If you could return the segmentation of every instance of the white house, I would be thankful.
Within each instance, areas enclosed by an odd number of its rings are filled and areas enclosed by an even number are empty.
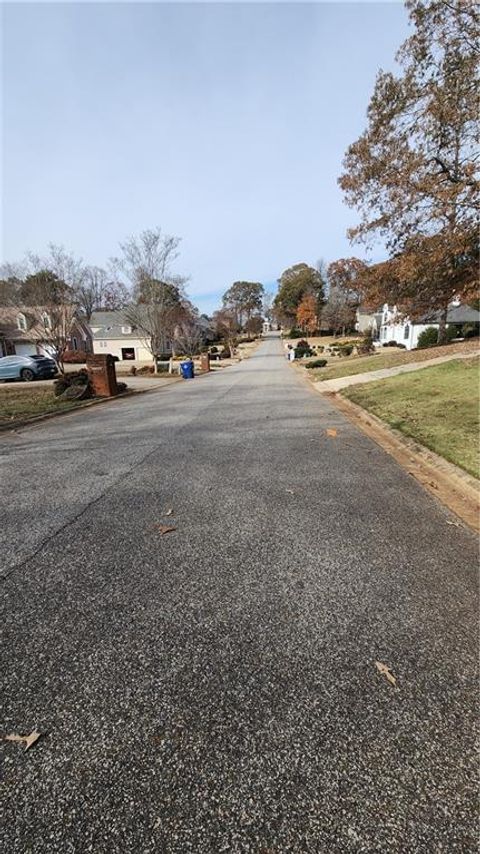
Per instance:
[[[379,343],[384,344],[392,342],[403,345],[407,350],[415,349],[418,345],[418,340],[421,333],[429,327],[439,327],[440,312],[434,312],[418,320],[413,321],[407,316],[399,312],[396,306],[389,307],[386,303],[381,310],[381,321],[379,337]],[[478,327],[480,320],[480,313],[476,310],[467,305],[461,305],[458,301],[451,303],[447,315],[447,326],[458,326],[460,334],[462,327],[466,324]]]
[[[93,313],[90,322],[93,338],[93,350],[95,354],[110,354],[120,361],[141,362],[147,362],[152,363],[153,359],[148,340],[141,330],[133,328],[121,311],[99,311]]]

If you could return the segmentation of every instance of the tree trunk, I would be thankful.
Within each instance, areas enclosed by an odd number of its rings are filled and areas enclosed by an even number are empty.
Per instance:
[[[441,309],[441,314],[439,324],[437,339],[437,345],[445,344],[448,342],[447,335],[447,322],[448,304]]]

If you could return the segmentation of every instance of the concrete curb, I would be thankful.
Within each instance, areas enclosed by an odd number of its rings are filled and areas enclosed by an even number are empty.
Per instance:
[[[341,397],[338,393],[323,393],[324,396],[352,422],[386,451],[426,489],[454,513],[469,527],[476,532],[480,531],[480,481],[419,443],[395,430],[376,416],[354,403]]]

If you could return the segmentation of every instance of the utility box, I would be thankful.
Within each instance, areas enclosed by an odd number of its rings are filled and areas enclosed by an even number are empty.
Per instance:
[[[200,364],[201,370],[202,372],[206,372],[210,371],[210,356],[208,352],[206,352],[201,354],[200,359]]]
[[[115,366],[115,362],[113,356],[109,354],[104,355],[94,354],[88,354],[86,358],[87,371],[94,395],[100,397],[109,397],[117,395],[119,393],[117,385]]]

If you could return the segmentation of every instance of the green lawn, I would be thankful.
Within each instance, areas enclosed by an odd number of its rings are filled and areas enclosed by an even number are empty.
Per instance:
[[[409,351],[392,348],[380,348],[376,354],[363,356],[337,357],[335,361],[322,369],[312,369],[308,374],[313,381],[333,379],[381,369],[416,362],[428,361],[433,358],[446,355],[454,355],[457,351],[462,353],[469,352],[477,354],[479,346],[477,339],[440,347]]]
[[[455,360],[439,365],[386,379],[347,388],[341,394],[378,416],[390,425],[413,438],[476,477],[480,477],[479,431],[479,357],[466,360]]]
[[[0,425],[4,425],[12,421],[23,419],[50,412],[68,411],[79,406],[83,402],[65,401],[55,397],[53,393],[53,385],[37,387],[31,383],[27,383],[21,386],[10,386],[6,384],[0,385]]]

